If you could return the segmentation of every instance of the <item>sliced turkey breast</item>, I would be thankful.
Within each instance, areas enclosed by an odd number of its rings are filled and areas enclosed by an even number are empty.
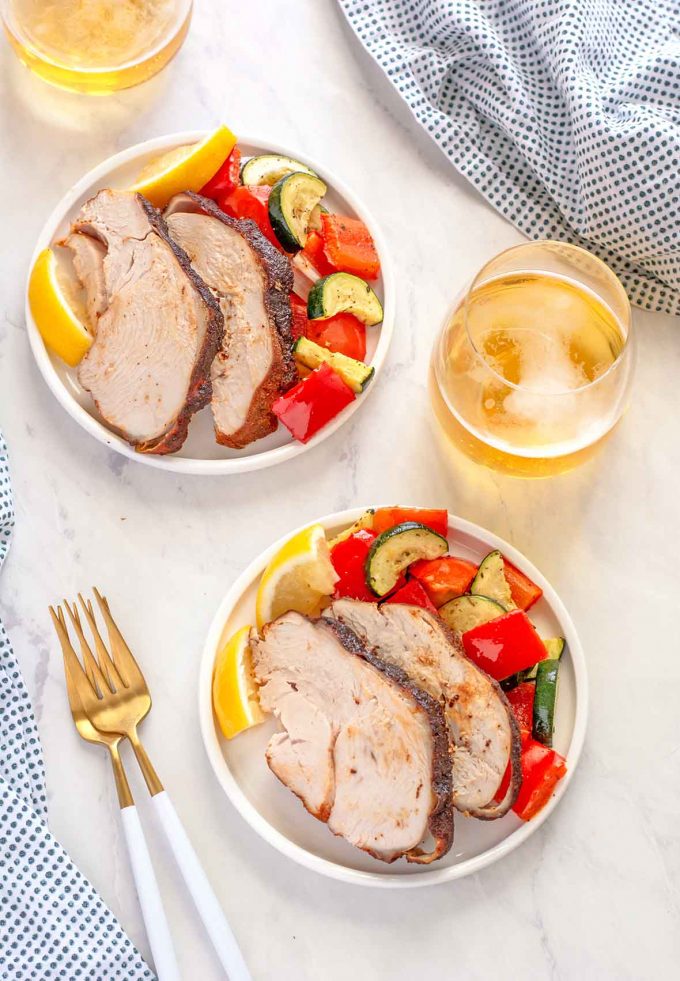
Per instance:
[[[104,420],[141,452],[160,454],[177,451],[185,440],[191,415],[210,401],[210,365],[221,343],[224,326],[219,304],[191,266],[187,255],[171,240],[161,215],[140,194],[106,189],[85,203],[64,244],[73,251],[75,268],[85,288],[90,309],[96,320],[96,340],[78,368],[79,383],[90,392]]]
[[[396,603],[380,605],[347,599],[333,601],[328,612],[351,628],[382,660],[399,667],[443,705],[451,741],[453,803],[458,810],[482,819],[493,819],[503,816],[516,800],[521,782],[519,731],[511,708],[499,685],[466,657],[459,641],[439,618],[420,608]],[[502,801],[493,801],[509,762],[512,766],[510,785]]]
[[[226,215],[210,199],[188,192],[177,196],[169,204],[165,214],[171,236],[188,254],[195,269],[219,300],[225,323],[225,333],[222,346],[212,365],[212,408],[217,442],[231,447],[240,448],[276,430],[277,421],[271,410],[275,399],[297,381],[292,351],[292,319],[289,296],[293,286],[293,277],[289,261],[262,234],[253,221],[232,219]]]
[[[328,617],[313,621],[291,611],[265,627],[261,639],[254,631],[251,637],[251,653],[262,709],[275,714],[284,728],[270,739],[266,759],[275,776],[298,796],[309,812],[328,825],[332,832],[381,860],[389,863],[402,856],[410,862],[428,864],[449,851],[453,836],[453,815],[450,798],[451,776],[445,722],[440,705],[399,670],[369,652],[349,628]],[[430,848],[420,846],[429,835],[435,840]]]
[[[96,334],[99,316],[108,307],[108,298],[104,268],[104,260],[106,256],[106,248],[101,241],[83,233],[72,233],[62,244],[71,250],[75,272],[84,289],[86,298],[86,304],[91,331]]]

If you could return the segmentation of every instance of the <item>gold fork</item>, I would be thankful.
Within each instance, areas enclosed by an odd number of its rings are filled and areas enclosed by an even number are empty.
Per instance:
[[[250,976],[234,936],[196,854],[167,793],[164,789],[138,736],[137,726],[151,709],[151,697],[142,672],[112,617],[107,600],[95,588],[93,592],[107,630],[108,648],[104,642],[97,624],[92,603],[78,596],[94,642],[96,659],[85,636],[76,604],[64,603],[80,643],[83,659],[82,667],[70,644],[61,607],[56,614],[51,610],[63,648],[65,641],[70,649],[67,676],[75,679],[77,693],[85,716],[94,729],[107,736],[126,736],[130,741],[148,787],[158,819],[197,909],[224,969],[233,981],[250,981]]]
[[[105,745],[110,754],[121,814],[122,822],[135,884],[159,981],[181,981],[171,936],[147,844],[119,752],[119,744],[125,737],[120,733],[100,731],[93,726],[84,706],[89,700],[93,685],[101,672],[84,637],[77,607],[63,602],[79,638],[84,665],[83,669],[70,642],[63,611],[60,607],[49,610],[62,649],[68,699],[77,731],[85,741]]]
[[[138,736],[137,727],[150,711],[152,703],[149,691],[141,671],[112,617],[106,600],[95,587],[93,591],[106,625],[111,653],[107,649],[99,631],[91,601],[85,601],[80,593],[78,597],[93,638],[97,657],[93,656],[85,637],[76,604],[64,603],[80,643],[84,662],[85,674],[91,686],[84,693],[89,715],[98,730],[104,733],[118,733],[129,739],[152,797],[162,792],[164,788]]]
[[[64,644],[66,629],[61,609],[57,615],[51,606],[50,611],[56,631],[62,644],[68,698],[72,714],[78,732],[85,741],[106,746],[109,751],[120,808],[123,809],[134,804],[132,795],[119,752],[119,744],[124,738],[121,734],[100,732],[93,727],[86,715],[78,695],[77,682],[73,680],[72,667],[68,664],[73,652],[67,640]]]

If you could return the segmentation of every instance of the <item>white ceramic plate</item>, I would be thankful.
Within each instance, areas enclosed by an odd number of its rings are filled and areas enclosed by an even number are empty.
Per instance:
[[[393,273],[383,235],[366,208],[328,168],[298,152],[264,140],[245,136],[237,142],[245,157],[272,151],[302,160],[321,176],[329,188],[325,201],[330,210],[362,219],[373,235],[381,262],[382,276],[372,284],[384,307],[383,325],[367,329],[367,359],[374,366],[376,374],[368,389],[305,445],[295,441],[282,425],[276,432],[239,451],[215,443],[210,408],[206,407],[193,417],[186,442],[176,454],[161,456],[137,453],[126,441],[108,429],[99,416],[91,398],[78,383],[76,372],[48,351],[35,325],[26,298],[26,322],[32,350],[41,373],[62,407],[89,433],[124,456],[160,469],[205,475],[239,473],[268,467],[293,457],[317,445],[332,434],[362,406],[376,384],[390,343],[393,325],[395,298]],[[157,138],[133,146],[109,158],[88,173],[63,197],[41,231],[31,263],[31,269],[39,252],[65,235],[82,204],[103,187],[124,188],[132,184],[142,167],[151,159],[172,148],[198,141],[206,135],[204,131],[187,131]]]
[[[497,548],[543,589],[543,598],[531,609],[531,617],[542,636],[565,636],[568,645],[560,667],[560,684],[556,714],[554,748],[567,758],[568,770],[548,805],[531,822],[523,823],[512,813],[496,821],[484,822],[455,813],[454,845],[446,857],[431,866],[408,865],[403,859],[386,866],[328,832],[326,826],[307,813],[299,801],[274,776],[265,764],[265,747],[276,726],[274,718],[228,741],[222,738],[212,710],[211,687],[214,659],[226,640],[239,627],[254,622],[255,596],[260,576],[271,557],[290,536],[280,540],[252,562],[227,593],[214,619],[205,645],[199,680],[199,713],[203,739],[211,765],[225,793],[250,826],[279,851],[308,868],[338,880],[361,885],[391,888],[409,888],[451,881],[477,871],[503,857],[527,839],[547,819],[566,790],[576,767],[585,734],[587,707],[587,680],[584,656],[574,625],[555,591],[536,568],[512,546],[474,524],[449,515],[449,540],[452,553],[478,562],[490,551]],[[346,527],[364,511],[362,507],[320,518],[320,522],[331,535]]]

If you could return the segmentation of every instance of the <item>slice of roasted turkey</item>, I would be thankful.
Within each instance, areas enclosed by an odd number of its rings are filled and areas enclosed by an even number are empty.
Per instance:
[[[299,798],[310,813],[327,824],[332,832],[379,859],[389,863],[403,856],[410,862],[427,864],[447,853],[453,839],[453,815],[450,796],[451,772],[444,717],[439,704],[397,668],[390,666],[368,651],[352,631],[334,619],[324,618],[313,621],[290,611],[265,627],[261,638],[254,632],[251,638],[252,658],[262,709],[274,713],[284,728],[270,739],[266,758],[274,774]]]
[[[210,367],[221,343],[224,326],[219,305],[191,265],[187,256],[173,241],[159,212],[138,193],[105,189],[84,204],[64,244],[72,250],[75,267],[83,285],[97,337],[79,367],[78,376],[83,387],[90,392],[103,419],[141,452],[160,454],[174,452],[183,445],[191,415],[210,401]]]
[[[104,262],[107,252],[106,248],[100,240],[81,232],[76,232],[69,235],[62,244],[70,249],[76,274],[85,291],[86,303],[91,332],[96,334],[99,316],[104,312],[108,305],[108,296],[104,268]]]
[[[297,380],[292,351],[290,292],[294,284],[289,260],[269,243],[252,221],[231,219],[210,199],[188,192],[171,199],[165,214],[171,236],[188,254],[195,269],[219,300],[225,323],[223,343],[212,365],[212,408],[217,442],[239,449],[276,430],[277,421],[272,412],[273,401]]]
[[[466,657],[459,641],[439,618],[418,607],[395,603],[380,605],[345,598],[333,601],[328,612],[352,629],[375,654],[386,662],[398,666],[443,705],[451,742],[453,803],[458,810],[482,819],[494,819],[505,815],[515,801],[521,782],[519,731],[511,708],[499,685]],[[497,803],[494,799],[509,762],[511,766],[510,784],[503,800]]]

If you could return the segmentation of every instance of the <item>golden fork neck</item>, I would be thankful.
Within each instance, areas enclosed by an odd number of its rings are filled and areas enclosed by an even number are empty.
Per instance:
[[[127,734],[133,749],[145,781],[150,794],[154,796],[164,791],[164,788],[142,744],[138,736],[136,727],[132,727]]]
[[[119,803],[121,809],[134,805],[134,801],[119,752],[119,739],[106,744],[110,754],[111,760]]]

